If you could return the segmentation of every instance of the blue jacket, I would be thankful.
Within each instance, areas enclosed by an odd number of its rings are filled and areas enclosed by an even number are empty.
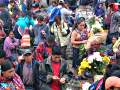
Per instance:
[[[51,23],[55,22],[54,21],[56,16],[61,16],[61,12],[60,8],[56,7],[54,7],[51,13],[49,21]]]
[[[27,12],[27,7],[23,2],[22,4],[22,12],[25,13]]]
[[[103,78],[99,80],[92,84],[91,85],[88,90],[105,90],[103,83],[104,84]]]
[[[105,10],[103,8],[99,8],[98,5],[95,10],[95,14],[96,16],[100,16],[104,17],[105,15]]]
[[[9,4],[9,0],[0,0],[0,4],[5,4],[7,6]]]

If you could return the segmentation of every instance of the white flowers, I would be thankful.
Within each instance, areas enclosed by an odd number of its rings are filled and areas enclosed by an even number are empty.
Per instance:
[[[82,90],[88,90],[91,84],[88,82],[84,82],[86,83],[82,84]]]
[[[96,29],[101,30],[102,28],[102,23],[101,25],[102,19],[101,18],[95,17],[95,22],[92,26],[91,30],[94,31],[94,29]]]
[[[94,25],[93,23],[91,30],[93,31],[95,28],[101,30],[102,29],[101,25],[97,20]]]
[[[89,63],[93,63],[93,59],[94,60],[102,62],[102,57],[100,56],[100,52],[94,52],[93,55],[88,56],[88,61]]]

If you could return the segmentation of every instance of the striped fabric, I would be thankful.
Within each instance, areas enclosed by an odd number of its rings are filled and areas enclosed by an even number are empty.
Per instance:
[[[0,77],[0,90],[25,90],[25,88],[20,77],[15,73],[14,78],[13,76],[13,81],[12,82],[6,81],[4,81],[4,78]]]
[[[21,42],[21,47],[23,47],[21,48],[30,47],[30,35],[28,34],[24,34],[22,37]]]

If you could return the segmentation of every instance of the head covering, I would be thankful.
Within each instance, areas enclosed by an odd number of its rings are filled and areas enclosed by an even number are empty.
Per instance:
[[[23,54],[25,56],[27,54],[32,54],[32,51],[29,49],[25,49],[25,50]]]
[[[37,20],[44,20],[44,16],[40,15],[37,17]]]
[[[112,77],[107,78],[105,82],[105,88],[106,90],[111,88],[112,87],[120,87],[120,78],[119,78],[115,76],[110,76]]]
[[[66,1],[62,0],[59,0],[59,3],[64,3]]]
[[[13,67],[12,63],[8,60],[7,60],[1,65],[1,69],[2,73],[4,71],[10,70],[9,69],[13,68]]]
[[[113,3],[113,9],[114,11],[118,11],[119,9],[119,3]]]

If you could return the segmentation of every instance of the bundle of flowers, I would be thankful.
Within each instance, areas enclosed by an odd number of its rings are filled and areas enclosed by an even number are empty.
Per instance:
[[[103,25],[103,19],[100,17],[93,16],[93,17],[88,20],[88,26],[90,29],[92,34],[93,33],[94,34],[102,32],[103,30],[102,25],[103,27],[102,23]]]
[[[88,56],[88,57],[83,59],[79,67],[78,75],[82,75],[86,72],[91,73],[93,75],[103,75],[104,74],[106,65],[109,64],[110,60],[110,58],[104,54],[99,52],[94,52],[93,54]]]

